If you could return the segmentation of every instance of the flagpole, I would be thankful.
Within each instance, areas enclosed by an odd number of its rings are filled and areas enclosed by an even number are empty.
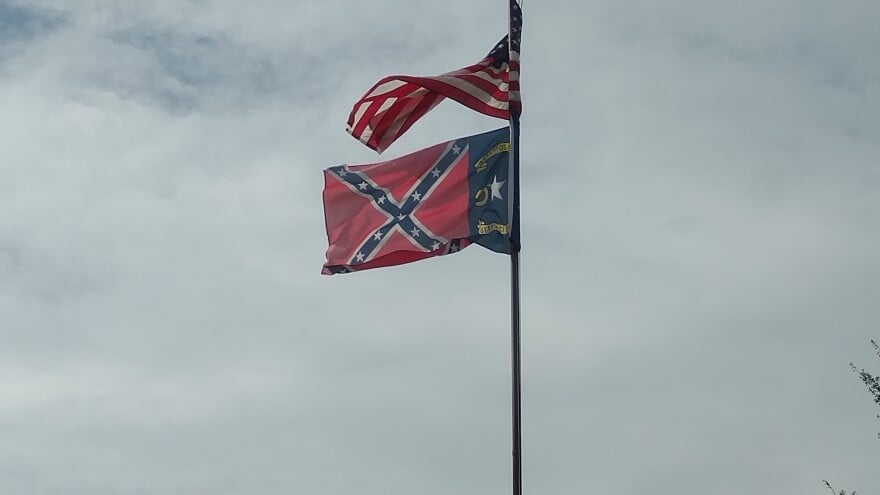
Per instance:
[[[520,115],[511,108],[510,119],[511,150],[510,156],[513,185],[513,193],[511,213],[511,330],[512,401],[512,495],[522,495],[521,414],[521,338],[520,283],[520,253],[521,249],[520,224]],[[511,42],[514,38],[513,25],[513,11],[516,0],[508,0],[509,6],[508,60],[510,60]]]
[[[520,307],[520,253],[519,228],[519,119],[514,116],[511,120],[511,157],[513,172],[514,191],[513,200],[513,215],[511,235],[511,321],[512,385],[512,445],[513,479],[513,495],[522,495],[521,452],[521,356],[520,333],[521,328]]]

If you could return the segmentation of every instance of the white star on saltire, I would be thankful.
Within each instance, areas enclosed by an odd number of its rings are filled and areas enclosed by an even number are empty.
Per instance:
[[[387,196],[382,196],[377,199],[378,204],[384,204],[386,197]]]
[[[362,181],[358,186],[360,190],[364,190],[367,188],[368,184],[364,181]]]
[[[461,149],[457,144],[455,145],[454,145],[452,149],[454,153],[454,154],[458,155],[461,151]]]
[[[348,173],[345,169],[342,169],[338,171],[338,175],[341,177],[345,177]]]
[[[365,257],[362,253],[358,253],[356,256],[356,260],[357,262],[361,262],[363,261]]]
[[[440,243],[435,241],[431,246],[433,251],[439,250],[438,249],[442,246],[441,245]]]
[[[422,195],[418,192],[414,192],[411,197],[416,201],[420,201]]]
[[[440,172],[437,168],[433,168],[435,169],[432,169],[431,173],[434,178],[436,178],[440,176]]]
[[[398,221],[401,221],[405,219],[406,217],[406,215],[400,214],[397,217]]]
[[[497,182],[497,176],[495,176],[492,183],[490,184],[491,192],[492,199],[503,199],[501,192],[501,186],[507,181],[503,181]]]
[[[380,231],[376,231],[374,235],[374,239],[378,241],[382,239],[383,235],[384,234]]]
[[[450,253],[454,253],[459,251],[460,247],[460,246],[456,244],[452,244],[449,249]]]
[[[410,231],[411,236],[415,238],[415,237],[419,237],[420,233],[420,231],[419,229],[414,227],[412,231]]]

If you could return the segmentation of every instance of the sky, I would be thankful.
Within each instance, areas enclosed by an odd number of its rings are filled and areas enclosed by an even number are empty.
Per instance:
[[[350,107],[378,78],[390,74],[432,75],[476,62],[507,30],[502,0],[392,1],[0,0],[0,494],[212,494],[502,494],[510,492],[510,400],[509,259],[480,248],[408,265],[330,277],[319,275],[326,247],[321,198],[322,169],[342,163],[369,163],[505,124],[448,101],[434,109],[380,157],[344,133]],[[880,3],[866,0],[667,1],[549,0],[525,2],[522,53],[522,225],[523,493],[652,494],[825,493],[821,480],[861,493],[880,493],[877,410],[848,363],[880,372],[869,341],[880,337],[880,42]]]

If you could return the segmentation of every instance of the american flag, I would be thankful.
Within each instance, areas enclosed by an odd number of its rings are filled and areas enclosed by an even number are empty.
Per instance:
[[[473,65],[437,76],[412,76],[396,75],[383,78],[370,89],[354,106],[349,117],[347,130],[351,135],[379,153],[385,150],[420,118],[446,98],[454,100],[478,112],[501,119],[509,119],[511,114],[518,115],[521,111],[519,76],[520,65],[519,60],[522,24],[522,15],[518,0],[510,0],[510,35],[504,37],[485,58]]]

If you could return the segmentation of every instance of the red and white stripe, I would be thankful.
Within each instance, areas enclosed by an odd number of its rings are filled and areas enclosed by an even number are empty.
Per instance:
[[[348,132],[369,147],[381,153],[418,120],[445,98],[449,98],[483,114],[502,119],[509,119],[511,110],[518,115],[521,109],[519,86],[519,53],[510,52],[511,63],[503,63],[500,68],[493,67],[493,57],[489,57],[473,65],[437,76],[423,77],[395,75],[383,78],[366,93],[354,106],[348,120]]]

